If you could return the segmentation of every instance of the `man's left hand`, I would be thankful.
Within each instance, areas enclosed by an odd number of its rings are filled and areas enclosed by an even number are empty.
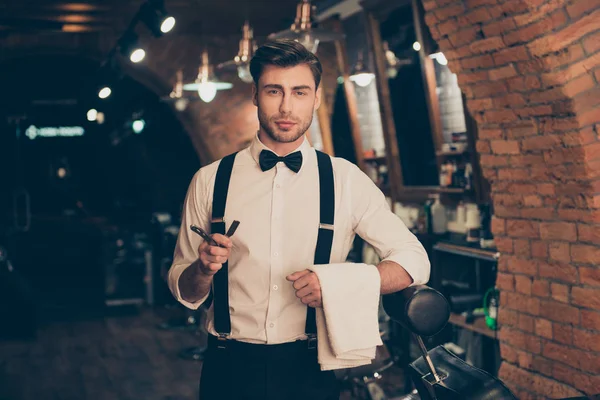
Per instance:
[[[322,306],[321,292],[320,283],[316,274],[307,269],[302,271],[298,271],[287,276],[286,280],[293,282],[293,286],[296,291],[296,296],[301,299],[302,303],[314,308]]]

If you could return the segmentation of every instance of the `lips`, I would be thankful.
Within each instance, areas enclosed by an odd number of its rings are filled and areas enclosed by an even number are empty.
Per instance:
[[[286,129],[288,129],[295,125],[295,122],[291,121],[275,121],[275,122],[279,128]]]

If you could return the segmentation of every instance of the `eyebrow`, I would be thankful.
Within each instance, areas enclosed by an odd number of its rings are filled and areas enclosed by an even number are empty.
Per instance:
[[[278,84],[266,84],[264,87],[264,89],[270,88],[273,89],[278,89],[283,91],[283,86]],[[312,87],[308,85],[301,85],[299,86],[295,86],[291,89],[295,91],[298,90],[312,90]]]

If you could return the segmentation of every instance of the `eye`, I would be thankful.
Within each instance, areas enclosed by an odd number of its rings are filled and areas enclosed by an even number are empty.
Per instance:
[[[304,96],[308,94],[306,92],[298,91],[297,94],[299,96]]]
[[[280,91],[276,89],[271,89],[267,91],[268,94],[273,95],[278,94]]]

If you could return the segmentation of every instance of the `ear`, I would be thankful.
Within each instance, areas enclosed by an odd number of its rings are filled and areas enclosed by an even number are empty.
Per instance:
[[[252,87],[252,101],[255,106],[258,106],[258,100],[257,98],[258,94],[258,90],[256,84],[253,84]]]
[[[322,94],[321,87],[320,85],[316,92],[315,97],[316,95],[315,101],[314,110],[316,110],[320,107],[321,101],[321,96]]]

